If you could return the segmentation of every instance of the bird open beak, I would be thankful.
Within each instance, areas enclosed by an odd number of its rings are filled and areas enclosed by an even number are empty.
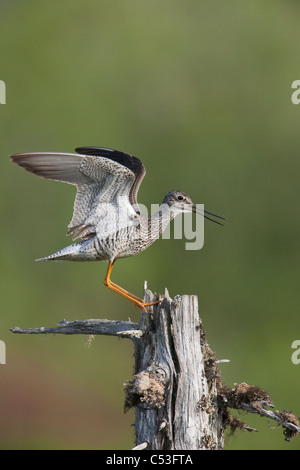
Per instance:
[[[223,217],[212,213],[208,211],[199,209],[195,204],[192,209],[192,212],[203,216],[205,218],[215,223],[223,226],[224,224],[216,220],[215,220],[205,214],[208,214],[213,217],[221,219],[225,221],[227,219]]]

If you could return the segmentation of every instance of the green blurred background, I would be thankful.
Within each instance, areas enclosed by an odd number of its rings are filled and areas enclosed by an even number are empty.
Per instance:
[[[300,2],[289,0],[216,1],[182,0],[53,1],[49,2],[2,0],[0,4],[0,79],[6,81],[7,105],[0,105],[1,177],[1,300],[0,339],[6,342],[7,364],[0,366],[0,446],[4,449],[130,449],[134,444],[134,412],[123,413],[123,384],[133,374],[133,347],[129,341],[98,336],[88,349],[82,336],[24,336],[10,334],[9,327],[53,326],[62,319],[102,318],[139,321],[139,313],[130,303],[102,286],[106,265],[102,263],[35,263],[35,258],[43,257],[71,243],[64,235],[71,218],[75,187],[33,177],[9,162],[8,155],[16,152],[47,151],[73,152],[75,147],[90,145],[110,147],[129,152],[141,158],[148,173],[138,194],[142,204],[160,203],[165,193],[172,189],[181,189],[208,209],[227,217],[228,221],[224,228],[206,222],[204,248],[200,251],[186,251],[182,240],[160,240],[139,256],[118,262],[113,280],[138,295],[142,295],[143,281],[147,279],[149,288],[162,293],[167,285],[171,294],[198,294],[200,313],[211,346],[219,357],[232,360],[221,366],[223,381],[229,386],[242,381],[267,389],[279,411],[285,409],[300,413],[299,392],[300,367],[291,362],[291,342],[300,338],[299,299],[299,242],[300,108],[291,103],[291,83],[299,78]],[[300,437],[286,444],[281,428],[257,416],[239,415],[259,433],[238,432],[226,441],[226,449],[300,449]]]

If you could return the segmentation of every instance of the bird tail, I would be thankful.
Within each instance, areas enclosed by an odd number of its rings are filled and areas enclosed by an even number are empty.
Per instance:
[[[86,240],[73,244],[54,253],[42,258],[36,259],[36,261],[90,261],[98,259],[95,252],[93,245],[90,240]]]

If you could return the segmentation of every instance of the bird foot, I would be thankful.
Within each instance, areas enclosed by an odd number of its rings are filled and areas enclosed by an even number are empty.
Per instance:
[[[162,301],[160,300],[157,301],[149,303],[143,302],[145,301],[139,302],[135,302],[135,306],[138,307],[145,312],[148,313],[146,307],[147,307],[159,304]]]

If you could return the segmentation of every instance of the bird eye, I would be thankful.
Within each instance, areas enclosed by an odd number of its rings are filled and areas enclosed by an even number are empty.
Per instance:
[[[176,198],[180,201],[182,201],[184,199],[183,196],[180,195]]]

